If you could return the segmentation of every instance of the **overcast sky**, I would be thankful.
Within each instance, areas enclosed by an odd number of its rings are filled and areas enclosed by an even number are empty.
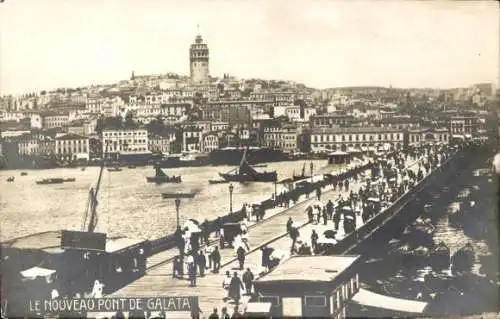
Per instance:
[[[238,77],[294,80],[318,88],[341,86],[373,85],[403,87],[459,87],[481,82],[498,82],[499,26],[499,10],[495,1],[440,1],[419,2],[407,1],[265,0],[176,0],[6,0],[0,7],[0,93],[4,94],[46,89],[112,82],[130,77],[132,69],[138,74],[155,74],[169,72],[189,74],[188,50],[197,32],[197,24],[210,49],[210,72],[213,77],[227,73]]]

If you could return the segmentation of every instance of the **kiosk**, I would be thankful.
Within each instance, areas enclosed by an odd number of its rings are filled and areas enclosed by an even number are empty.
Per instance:
[[[294,256],[279,265],[269,273],[255,281],[255,290],[258,295],[258,302],[268,302],[272,304],[270,311],[271,317],[327,317],[341,318],[345,317],[345,308],[348,302],[359,289],[358,276],[356,269],[359,261],[359,256],[348,255],[336,256]]]

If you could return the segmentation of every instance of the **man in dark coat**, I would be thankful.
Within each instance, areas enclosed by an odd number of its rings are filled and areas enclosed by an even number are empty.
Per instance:
[[[247,268],[246,272],[243,274],[242,279],[245,286],[246,293],[247,295],[251,295],[251,293],[254,277],[253,273],[250,270],[250,268]]]
[[[245,289],[242,282],[238,276],[237,272],[234,272],[233,277],[231,280],[229,287],[229,296],[234,300],[236,304],[238,304],[241,296],[241,289]]]
[[[291,217],[289,217],[289,218],[286,225],[286,229],[287,233],[290,233],[292,227],[293,221]]]
[[[180,227],[181,226],[178,226],[174,234],[175,243],[179,250],[179,254],[182,256],[184,255],[184,251],[185,245],[184,238],[182,237],[183,233]]]
[[[204,277],[204,274],[207,262],[206,260],[206,256],[204,254],[202,250],[200,250],[198,256],[197,260],[197,264],[199,268],[200,276],[203,277]]]
[[[218,274],[220,267],[221,256],[217,246],[215,246],[215,248],[213,252],[212,251],[212,255],[213,267],[214,265],[213,272]]]
[[[261,248],[262,254],[262,264],[261,262],[262,267],[269,267],[270,256],[274,250],[273,248],[265,246]]]
[[[297,239],[299,236],[300,235],[298,229],[292,227],[291,229],[290,236],[292,240],[291,250],[293,253]]]
[[[315,230],[312,230],[311,239],[311,245],[314,252],[316,250],[317,242],[319,237]]]
[[[245,259],[245,254],[246,252],[244,248],[240,246],[237,250],[237,258],[239,263],[240,269],[241,270],[243,270]]]
[[[193,262],[188,264],[188,271],[190,283],[191,288],[192,287],[196,287],[196,279],[197,275],[196,264],[197,263]]]
[[[326,207],[323,207],[322,214],[323,219],[324,223],[324,225],[327,225],[328,216]]]
[[[332,219],[333,213],[333,208],[334,210],[333,204],[331,200],[330,199],[326,205],[327,212],[328,216],[328,219]]]

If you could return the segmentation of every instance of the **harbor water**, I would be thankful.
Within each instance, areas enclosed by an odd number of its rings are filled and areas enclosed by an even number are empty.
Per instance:
[[[206,219],[210,220],[229,213],[230,203],[229,184],[208,184],[209,179],[220,179],[218,172],[224,173],[233,168],[228,166],[163,169],[167,175],[181,175],[183,183],[158,185],[146,182],[146,176],[154,176],[155,172],[152,166],[130,169],[124,166],[122,171],[112,172],[104,169],[99,196],[97,231],[106,233],[110,236],[123,236],[142,239],[155,239],[173,232],[176,226],[176,211],[173,199],[162,199],[161,193],[170,192],[193,192],[197,194],[191,199],[182,199],[179,211],[180,222],[192,218],[201,222]],[[0,236],[1,241],[41,232],[65,229],[80,230],[88,198],[89,189],[96,186],[99,171],[99,167],[88,167],[83,171],[79,168],[65,168],[42,170],[26,170],[28,176],[21,176],[21,170],[0,171],[0,209],[2,217]],[[310,175],[310,163],[313,162],[313,173],[338,171],[344,168],[339,165],[327,165],[327,160],[283,162],[268,163],[266,167],[255,168],[259,171],[278,171],[278,180],[289,178],[294,174],[300,175],[305,162],[306,175]],[[233,211],[239,210],[244,203],[253,204],[272,197],[275,187],[273,183],[233,183],[234,188],[232,198]],[[38,185],[34,182],[43,178],[76,178],[76,181],[62,184]],[[9,176],[14,176],[16,180],[12,183],[6,182]],[[282,190],[284,186],[277,184],[277,191]]]
[[[440,199],[432,203],[433,207],[426,216],[435,216],[433,223],[435,229],[433,235],[434,243],[444,243],[449,248],[451,256],[469,242],[473,245],[476,257],[470,274],[463,277],[452,277],[444,280],[443,272],[432,272],[438,279],[431,282],[424,281],[424,276],[432,271],[429,264],[415,265],[405,263],[403,259],[388,258],[387,254],[380,253],[391,249],[389,245],[385,246],[369,257],[365,266],[366,270],[370,270],[370,275],[365,278],[364,283],[368,289],[387,295],[407,299],[418,300],[420,293],[430,287],[435,292],[445,293],[439,300],[430,300],[430,307],[439,314],[473,314],[484,312],[498,311],[498,243],[495,187],[495,178],[490,170],[484,169],[477,169],[456,181],[455,185],[450,186],[451,197],[444,200]],[[464,218],[458,223],[451,222],[451,217],[459,208],[468,210]],[[374,312],[363,312],[359,315],[365,314],[374,315]],[[382,312],[376,315],[386,315]],[[393,238],[400,239],[400,235]]]

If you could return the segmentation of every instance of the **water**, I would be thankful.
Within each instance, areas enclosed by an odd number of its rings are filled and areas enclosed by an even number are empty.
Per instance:
[[[449,248],[452,255],[469,242],[473,245],[476,256],[471,276],[453,280],[453,286],[459,287],[464,294],[456,296],[447,293],[446,299],[431,302],[434,308],[449,314],[472,313],[487,311],[495,311],[498,295],[496,291],[498,283],[496,273],[498,265],[498,236],[496,228],[495,191],[494,176],[484,169],[475,169],[472,173],[462,172],[463,177],[453,181],[457,188],[451,191],[449,200],[438,200],[432,203],[431,215],[438,216],[433,223],[436,227],[433,237],[434,243],[444,242]],[[366,281],[368,288],[386,295],[415,300],[422,287],[431,283],[419,281],[422,277],[423,266],[418,267],[411,265],[396,262],[387,260],[380,254],[381,260],[370,267],[374,275]],[[458,224],[450,223],[450,217],[460,207],[468,210],[464,220]],[[444,280],[436,291],[447,291],[449,285]],[[378,251],[389,251],[388,246]]]
[[[224,166],[216,167],[199,167],[168,169],[163,170],[169,175],[181,175],[183,183],[158,185],[146,183],[145,176],[154,176],[154,169],[139,167],[135,169],[124,168],[119,172],[104,171],[99,196],[98,215],[99,219],[96,231],[106,233],[110,236],[122,236],[152,239],[167,235],[175,230],[176,216],[174,199],[161,199],[161,193],[174,191],[197,192],[194,199],[182,199],[180,209],[180,222],[192,218],[202,221],[206,218],[210,220],[229,212],[230,199],[228,188],[229,184],[208,184],[209,179],[219,179],[218,173],[227,171],[234,167]],[[67,229],[80,230],[82,224],[90,187],[95,187],[99,171],[99,167],[88,167],[84,172],[79,168],[65,168],[45,170],[27,170],[28,176],[20,176],[21,170],[0,171],[0,208],[2,219],[0,234],[0,241],[40,232]],[[274,192],[274,183],[249,183],[245,184],[233,183],[233,210],[239,210],[244,203],[256,203],[271,197]],[[277,171],[279,180],[291,177],[293,173],[300,174],[304,161],[270,163],[264,168],[256,168],[260,171]],[[53,177],[76,178],[75,182],[70,183],[46,185],[36,185],[35,181]],[[328,171],[339,170],[339,166],[326,166],[326,160],[314,160],[314,171],[318,172],[323,169]],[[10,175],[15,177],[15,183],[5,182]],[[306,161],[306,174],[309,174],[309,165],[310,161]],[[283,186],[278,184],[277,189],[279,193]]]

